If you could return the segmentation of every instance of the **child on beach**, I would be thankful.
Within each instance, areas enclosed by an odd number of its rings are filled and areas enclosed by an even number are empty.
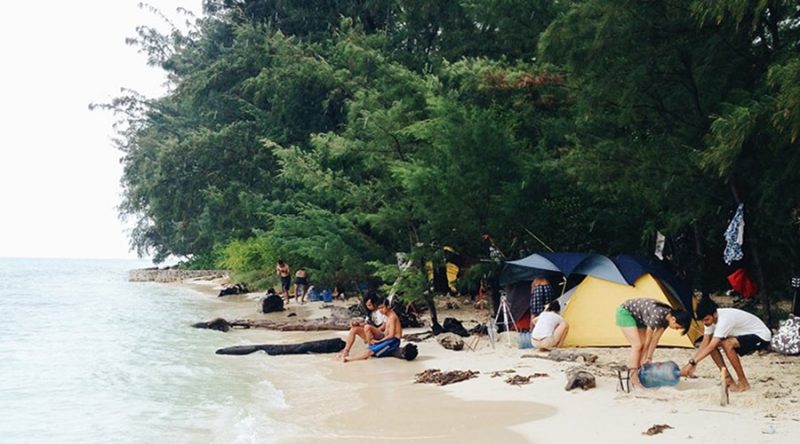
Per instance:
[[[631,345],[631,350],[628,362],[630,380],[634,387],[642,389],[644,388],[639,380],[638,370],[641,365],[652,361],[654,351],[662,335],[667,327],[677,330],[683,330],[681,334],[685,335],[689,330],[691,323],[691,315],[683,310],[675,310],[668,305],[652,299],[641,298],[627,300],[616,309],[616,324]]]
[[[345,362],[368,359],[373,356],[380,357],[392,356],[395,351],[399,348],[402,336],[402,328],[400,320],[396,313],[390,308],[390,302],[383,297],[378,304],[378,311],[387,318],[383,325],[383,337],[380,339],[371,339],[368,343],[369,345],[367,350],[361,354],[354,357],[344,356],[343,361]]]
[[[748,390],[750,386],[744,372],[740,357],[750,354],[757,350],[766,350],[769,346],[772,336],[770,329],[757,317],[742,310],[731,308],[718,309],[717,304],[705,295],[697,305],[696,316],[705,326],[703,341],[694,356],[681,370],[681,374],[685,376],[692,376],[698,363],[709,355],[720,370],[725,369],[728,374],[726,384],[731,391],[740,392]],[[718,348],[722,348],[737,376],[738,382],[734,381],[726,366],[723,356]]]
[[[545,351],[555,348],[559,348],[563,343],[567,335],[569,329],[569,325],[559,313],[560,309],[560,303],[556,300],[550,303],[546,306],[545,311],[531,321],[534,326],[531,334],[532,341],[538,350]]]
[[[289,290],[291,283],[290,266],[282,259],[278,259],[276,267],[276,274],[280,277],[282,295],[287,305],[289,301]]]

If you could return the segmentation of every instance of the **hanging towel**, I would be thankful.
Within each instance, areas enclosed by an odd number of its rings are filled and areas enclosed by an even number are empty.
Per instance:
[[[744,229],[745,224],[743,215],[744,211],[744,205],[742,202],[737,208],[736,212],[725,232],[724,237],[726,241],[726,247],[723,254],[723,259],[725,263],[729,265],[733,262],[742,259],[744,255],[742,250]]]
[[[666,238],[661,232],[657,232],[656,241],[656,245],[655,249],[654,254],[659,260],[663,260],[664,256],[663,254],[665,243]]]
[[[753,280],[744,268],[739,268],[727,277],[727,279],[731,286],[731,288],[739,293],[746,299],[747,299],[755,295],[758,291],[758,286]]]

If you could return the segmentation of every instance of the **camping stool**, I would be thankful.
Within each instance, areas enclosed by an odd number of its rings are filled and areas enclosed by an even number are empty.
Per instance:
[[[618,385],[617,390],[621,390],[626,393],[630,393],[630,371],[626,365],[616,365],[611,367],[617,371],[618,381]]]

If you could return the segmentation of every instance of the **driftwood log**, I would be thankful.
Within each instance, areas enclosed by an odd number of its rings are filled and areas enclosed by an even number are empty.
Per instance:
[[[330,339],[304,342],[299,344],[288,344],[274,345],[268,344],[236,346],[228,347],[216,350],[216,354],[231,355],[246,355],[258,351],[263,351],[270,355],[308,354],[311,353],[335,353],[343,350],[346,344],[341,338]]]
[[[522,355],[522,358],[535,358],[551,360],[556,362],[571,361],[575,361],[582,358],[586,364],[591,364],[597,361],[598,357],[596,354],[561,350],[553,350],[546,354],[528,354]]]
[[[237,319],[228,321],[222,318],[217,318],[213,320],[192,324],[193,327],[211,329],[227,332],[232,328],[261,328],[270,330],[285,331],[348,331],[350,327],[349,322],[345,321],[335,320],[321,319],[309,321],[294,321],[290,322],[284,321],[258,320]]]

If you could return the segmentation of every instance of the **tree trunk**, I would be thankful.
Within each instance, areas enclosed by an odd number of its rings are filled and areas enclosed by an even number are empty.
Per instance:
[[[434,296],[432,292],[428,292],[425,296],[425,300],[429,309],[431,315],[432,329],[435,332],[440,332],[444,330],[440,324],[439,325]]]

